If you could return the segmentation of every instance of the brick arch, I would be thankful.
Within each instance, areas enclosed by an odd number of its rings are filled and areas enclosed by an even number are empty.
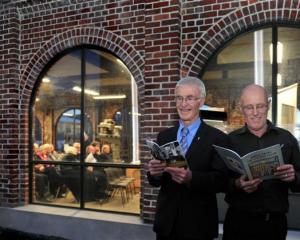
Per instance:
[[[183,61],[182,67],[181,69],[182,75],[187,75],[198,76],[200,72],[209,58],[214,53],[229,40],[250,29],[269,24],[273,22],[282,23],[300,23],[300,15],[299,11],[300,3],[297,1],[286,0],[280,1],[271,1],[260,1],[250,5],[243,7],[232,12],[222,18],[209,28],[201,37],[198,41],[194,43]]]
[[[21,93],[21,100],[22,104],[27,105],[29,104],[31,94],[35,83],[38,77],[44,68],[54,56],[60,53],[66,49],[86,44],[98,46],[111,51],[123,61],[133,76],[137,84],[139,91],[137,92],[141,93],[144,86],[144,81],[142,72],[144,64],[144,61],[142,57],[129,42],[120,36],[112,32],[97,28],[85,28],[72,29],[57,35],[47,42],[33,55],[23,72],[22,79],[24,83],[24,87]]]

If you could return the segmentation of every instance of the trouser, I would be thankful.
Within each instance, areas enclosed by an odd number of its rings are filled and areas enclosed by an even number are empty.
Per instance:
[[[197,238],[186,238],[178,237],[174,235],[168,236],[162,236],[158,234],[156,236],[156,240],[214,240],[211,238],[205,238],[201,237]]]
[[[210,236],[209,238],[208,236],[203,234],[200,236],[191,237],[181,236],[184,234],[179,232],[178,219],[177,220],[172,228],[172,229],[169,235],[167,236],[163,235],[159,233],[156,233],[156,240],[213,240],[214,238]],[[207,226],[203,226],[204,229]]]
[[[268,213],[250,212],[240,211],[230,208],[229,208],[225,216],[224,225],[223,240],[264,240],[268,239],[277,240],[285,240],[287,233],[287,219],[285,213]]]

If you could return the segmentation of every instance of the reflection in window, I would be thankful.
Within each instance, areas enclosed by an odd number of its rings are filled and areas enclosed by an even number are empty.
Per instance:
[[[224,110],[227,114],[227,121],[220,124],[215,122],[213,124],[227,132],[239,127],[243,124],[243,119],[238,107],[239,96],[242,88],[248,84],[255,83],[265,86],[269,94],[269,98],[272,102],[272,107],[276,106],[275,111],[270,108],[268,118],[273,121],[277,125],[287,129],[294,134],[300,142],[300,130],[299,93],[298,84],[300,80],[300,71],[299,67],[300,57],[298,46],[300,42],[300,30],[296,28],[280,27],[267,28],[246,34],[236,38],[231,42],[220,52],[212,58],[206,67],[202,78],[204,81],[208,91],[206,103],[209,107],[213,107]],[[277,48],[273,47],[272,40],[272,33],[277,32]],[[273,51],[275,49],[278,58],[273,61]],[[272,64],[277,64],[278,71],[272,69]],[[272,92],[277,92],[277,95],[272,95]]]
[[[299,70],[300,56],[299,46],[300,40],[300,31],[298,28],[294,28],[280,27],[278,30],[278,40],[281,44],[276,47],[280,53],[277,59],[282,58],[278,61],[277,84],[278,89],[277,94],[277,124],[282,127],[287,129],[295,135],[300,143],[300,101],[299,88],[298,84],[300,83],[300,68]]]
[[[63,113],[60,117],[57,122],[56,129],[56,149],[61,152],[65,150],[68,146],[72,146],[74,142],[80,142],[80,136],[81,110],[79,109],[70,109]],[[84,116],[86,120],[85,122],[85,126],[84,135],[86,139],[92,139],[93,134],[92,131],[92,126],[91,122],[85,114]]]
[[[32,185],[33,193],[33,201],[50,204],[90,208],[113,211],[139,213],[140,198],[139,191],[139,167],[137,146],[138,136],[137,90],[135,81],[126,67],[120,60],[113,55],[105,51],[93,49],[82,48],[67,52],[44,72],[32,108],[33,116],[42,120],[41,131],[43,135],[43,141],[38,137],[34,137],[34,161]],[[123,173],[119,176],[115,175],[115,181],[120,180],[125,187],[117,189],[108,179],[106,168],[119,169],[118,174]],[[44,146],[43,158],[38,157]],[[47,172],[50,165],[53,172]],[[50,147],[53,153],[50,158]],[[52,163],[42,163],[46,160]],[[55,186],[50,191],[49,186]]]

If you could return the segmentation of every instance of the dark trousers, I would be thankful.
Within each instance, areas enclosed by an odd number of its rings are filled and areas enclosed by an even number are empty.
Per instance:
[[[181,234],[178,230],[179,229],[178,222],[176,222],[172,229],[170,234],[168,236],[162,235],[158,233],[156,235],[156,240],[213,240],[214,238],[206,236],[197,236],[190,238],[192,237],[186,237],[182,236],[182,232]],[[202,227],[205,228],[205,226]]]
[[[211,238],[205,238],[201,237],[197,238],[186,238],[178,237],[174,235],[168,236],[162,236],[158,234],[156,236],[156,240],[214,240]]]
[[[285,214],[281,213],[263,213],[243,212],[239,211],[229,208],[226,214],[224,223],[224,227],[223,240],[264,240],[268,239],[277,240],[285,240],[287,233],[287,219]]]

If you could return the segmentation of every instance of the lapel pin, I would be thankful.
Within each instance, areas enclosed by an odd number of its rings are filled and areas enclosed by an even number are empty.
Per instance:
[[[200,138],[200,137],[198,137],[197,139],[199,142]]]

